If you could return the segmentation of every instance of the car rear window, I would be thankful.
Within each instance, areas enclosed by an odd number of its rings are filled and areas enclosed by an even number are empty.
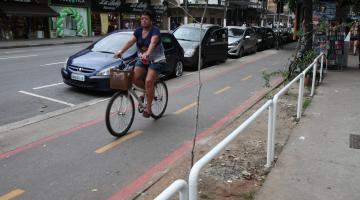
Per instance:
[[[173,47],[172,40],[169,36],[165,35],[162,35],[161,38],[163,46],[165,49],[171,49]]]
[[[233,28],[229,28],[228,31],[228,36],[231,37],[240,37],[244,34],[244,30],[243,29]]]
[[[198,42],[200,39],[200,28],[184,27],[180,27],[173,33],[176,39],[179,40],[196,41]],[[203,36],[206,30],[204,28],[203,31]]]

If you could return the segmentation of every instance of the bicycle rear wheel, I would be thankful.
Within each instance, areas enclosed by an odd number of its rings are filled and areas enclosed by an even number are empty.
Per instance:
[[[166,109],[168,101],[168,92],[167,87],[164,81],[163,80],[159,80],[155,85],[154,91],[155,89],[154,99],[152,103],[152,112],[151,117],[155,119],[159,119],[164,113]]]
[[[115,136],[116,137],[120,137],[126,134],[130,128],[133,122],[135,113],[135,108],[134,101],[132,97],[132,96],[127,93],[121,92],[116,92],[112,97],[109,102],[107,106],[105,118],[106,124],[106,126],[111,135]]]

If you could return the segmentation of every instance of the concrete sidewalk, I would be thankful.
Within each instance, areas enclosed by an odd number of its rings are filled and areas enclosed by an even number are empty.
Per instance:
[[[101,36],[97,36],[95,37],[67,37],[63,38],[45,39],[34,39],[5,41],[0,41],[0,49],[5,49],[16,48],[27,47],[46,46],[53,45],[70,44],[87,43],[91,43],[99,39],[100,37]]]
[[[291,135],[288,142],[262,188],[256,196],[257,200],[360,200],[360,189],[359,185],[360,179],[360,149],[350,148],[350,134],[360,135],[360,72],[358,68],[357,57],[349,56],[349,67],[341,71],[329,71],[326,76],[322,85],[318,88],[310,106],[305,112],[298,126]],[[358,143],[360,147],[360,141]]]

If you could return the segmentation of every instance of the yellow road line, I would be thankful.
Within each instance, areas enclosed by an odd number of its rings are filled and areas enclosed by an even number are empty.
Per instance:
[[[214,93],[216,95],[226,91],[232,88],[229,86],[227,86],[219,90]]]
[[[123,137],[112,142],[96,150],[95,153],[96,153],[100,154],[105,152],[126,141],[139,135],[143,133],[143,131],[141,130],[137,130],[139,131],[135,131],[128,134]]]
[[[242,79],[244,81],[249,79],[253,77],[250,75]]]
[[[195,102],[192,103],[176,111],[174,114],[180,114],[192,108],[193,107],[194,107],[198,104]]]
[[[2,196],[0,196],[0,200],[9,200],[21,195],[22,194],[26,191],[19,189],[15,189],[17,190],[14,190]]]

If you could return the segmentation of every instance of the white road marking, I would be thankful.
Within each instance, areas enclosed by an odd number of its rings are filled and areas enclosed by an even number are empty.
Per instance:
[[[194,72],[190,72],[192,73],[187,73],[182,75],[182,77],[190,76],[191,75],[196,73]]]
[[[82,46],[78,45],[75,45],[71,46],[67,46],[70,48],[80,48]]]
[[[5,54],[21,53],[25,52],[29,52],[28,48],[27,50],[20,50],[10,51],[2,52]],[[31,49],[31,51],[44,51],[51,50],[51,48],[44,48],[40,49]]]
[[[44,99],[55,102],[66,105],[71,106],[75,106],[75,105],[70,103],[55,99],[43,96],[28,92],[24,91],[18,91],[18,92],[32,96]]]
[[[39,66],[47,66],[52,65],[63,64],[66,62],[58,62],[54,63],[50,63],[41,65]]]
[[[23,55],[25,56],[20,56],[6,57],[0,57],[0,60],[13,59],[21,58],[34,57],[39,56],[37,55]]]
[[[32,88],[34,90],[43,89],[44,88],[51,87],[64,84],[65,83],[61,82],[59,83],[51,84],[38,87]]]
[[[26,50],[19,50],[15,51],[9,51],[3,53],[6,54],[19,53],[26,52]]]

